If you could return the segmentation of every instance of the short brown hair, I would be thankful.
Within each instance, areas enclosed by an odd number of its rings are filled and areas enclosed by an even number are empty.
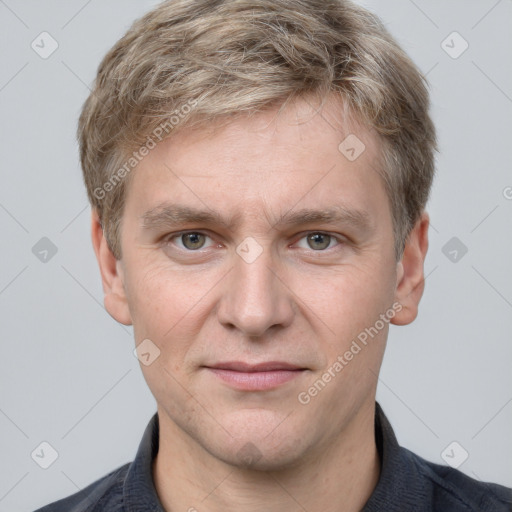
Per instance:
[[[100,65],[93,89],[83,108],[78,129],[81,162],[89,199],[100,218],[108,244],[117,259],[121,258],[120,228],[129,173],[141,158],[137,148],[148,150],[149,145],[187,126],[260,111],[277,103],[312,94],[322,98],[329,94],[338,94],[350,113],[376,131],[381,142],[382,172],[392,212],[396,258],[400,259],[408,235],[426,205],[435,171],[434,154],[436,147],[435,128],[429,116],[429,97],[425,78],[388,32],[377,16],[347,0],[173,0],[164,2],[138,20],[107,54]]]

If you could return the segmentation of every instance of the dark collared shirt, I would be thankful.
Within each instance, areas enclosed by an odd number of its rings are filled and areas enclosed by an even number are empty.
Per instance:
[[[512,489],[495,484],[479,482],[454,469],[429,462],[408,450],[399,446],[391,426],[377,402],[376,405],[375,428],[376,441],[381,463],[380,480],[362,512],[512,512]],[[152,474],[152,463],[158,451],[159,441],[159,429],[158,416],[155,412],[145,431],[134,461],[119,468],[98,480],[74,495],[44,507],[35,512],[164,512],[155,489]]]

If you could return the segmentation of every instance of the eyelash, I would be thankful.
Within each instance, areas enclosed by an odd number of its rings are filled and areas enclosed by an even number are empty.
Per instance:
[[[325,235],[331,237],[331,241],[333,240],[337,242],[333,247],[328,247],[322,250],[315,250],[310,248],[309,251],[316,253],[325,253],[341,245],[347,244],[345,240],[338,236],[328,232],[320,231],[308,231],[298,239],[296,243],[301,240],[302,240],[311,235],[316,234]],[[167,235],[163,240],[164,243],[167,244],[171,243],[173,239],[180,239],[182,235],[191,234],[198,234],[203,235],[213,240],[213,238],[205,232],[193,230],[189,230]],[[178,249],[184,252],[201,254],[204,249],[202,247],[196,250],[178,247]]]

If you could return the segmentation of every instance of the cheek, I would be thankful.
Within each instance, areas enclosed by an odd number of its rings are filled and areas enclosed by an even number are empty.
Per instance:
[[[374,262],[369,266],[359,265],[348,265],[310,276],[300,284],[300,296],[303,301],[325,326],[330,334],[330,339],[334,336],[338,343],[343,345],[343,341],[349,341],[362,330],[375,322],[392,304],[393,297],[392,280],[388,275],[390,269],[385,269]]]
[[[167,263],[151,263],[140,261],[139,263],[133,262],[131,267],[132,271],[126,276],[128,300],[133,321],[135,337],[138,342],[146,337],[150,339],[163,349],[172,345],[174,354],[178,353],[182,344],[186,343],[188,339],[193,339],[200,329],[208,310],[209,292],[218,280],[212,274],[199,271],[191,272],[186,269],[179,271],[172,270]]]
[[[204,321],[205,297],[208,289],[206,280],[197,275],[193,277],[185,272],[174,272],[165,264],[137,264],[133,262],[132,273],[128,275],[128,284],[130,308],[132,315],[136,344],[146,339],[151,340],[159,349],[158,358],[149,366],[141,365],[142,372],[149,387],[157,398],[164,401],[170,390],[175,399],[170,406],[175,408],[174,414],[190,414],[181,408],[190,398],[180,384],[188,379],[189,367],[186,363],[187,354],[198,338]]]
[[[380,315],[384,315],[392,309],[391,279],[379,265],[346,267],[335,272],[328,278],[311,280],[312,285],[303,289],[303,297],[310,297],[310,309],[314,310],[321,322],[317,319],[316,323],[324,327],[318,338],[319,350],[326,355],[325,365],[312,375],[308,385],[301,390],[309,396],[312,416],[323,415],[332,419],[334,425],[357,409],[360,402],[370,395],[374,388],[384,352],[389,323],[382,320]]]

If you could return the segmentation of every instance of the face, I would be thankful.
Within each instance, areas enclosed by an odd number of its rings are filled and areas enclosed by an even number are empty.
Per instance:
[[[396,304],[403,266],[395,261],[391,209],[379,171],[378,140],[359,125],[346,126],[329,115],[336,107],[332,104],[315,114],[305,101],[298,101],[278,114],[277,109],[231,122],[224,127],[184,130],[159,144],[140,162],[129,183],[121,231],[122,259],[113,265],[106,304],[112,315],[123,323],[133,323],[136,343],[149,339],[151,358],[160,351],[152,364],[140,366],[158,405],[161,422],[176,426],[190,441],[224,462],[240,466],[246,464],[267,469],[290,466],[328,445],[352,426],[362,408],[373,408],[375,389],[390,321],[406,323],[405,306]],[[354,161],[350,148],[343,153],[338,146],[352,132],[366,147]]]

